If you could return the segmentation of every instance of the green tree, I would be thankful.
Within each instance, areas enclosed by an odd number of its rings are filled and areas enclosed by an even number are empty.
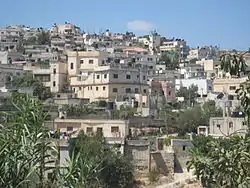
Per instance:
[[[198,87],[194,85],[191,85],[189,88],[185,87],[181,87],[177,92],[177,94],[176,92],[177,97],[184,97],[184,104],[187,106],[194,106],[195,102],[196,104],[196,99],[198,95]]]
[[[202,116],[204,124],[209,124],[209,119],[212,117],[221,117],[223,116],[223,112],[221,108],[220,107],[216,107],[215,101],[208,101],[204,103],[202,107],[203,114]]]
[[[216,139],[218,138],[199,136],[193,138],[193,147],[190,151],[190,155],[191,159],[188,163],[188,169],[194,169],[195,174],[198,180],[201,180],[202,185],[205,187],[247,187],[250,183],[250,141],[249,137],[243,138],[239,137],[223,138]]]
[[[223,113],[221,108],[217,108],[214,101],[208,101],[201,106],[201,105],[196,105],[192,108],[187,109],[183,111],[179,112],[180,113],[176,116],[179,133],[179,135],[183,135],[187,133],[194,132],[196,132],[198,126],[203,125],[209,125],[209,121],[211,117],[222,117]]]
[[[119,154],[113,149],[107,146],[103,138],[98,136],[92,136],[92,137],[85,135],[83,132],[78,135],[78,137],[70,141],[70,155],[69,166],[65,168],[66,174],[62,177],[64,177],[63,181],[66,187],[100,187],[114,188],[112,187],[123,188],[128,187],[133,179],[132,169],[130,164],[123,156]]]
[[[236,76],[240,77],[240,74],[241,72],[244,73],[246,72],[246,68],[247,66],[244,59],[242,55],[240,55],[235,52],[236,53],[231,53],[223,54],[220,58],[221,63],[220,65],[221,69],[225,71],[225,72],[229,72],[231,76]]]
[[[178,58],[170,58],[167,54],[163,54],[160,58],[159,61],[164,61],[166,65],[166,69],[171,70],[177,70],[175,69],[179,68],[179,63]]]
[[[29,87],[33,89],[33,95],[38,97],[41,100],[45,100],[51,97],[51,93],[49,89],[44,86],[43,83],[36,79],[35,80],[32,74],[24,74],[23,76],[19,76],[13,77],[13,78],[9,84],[12,87],[17,89],[22,88]]]
[[[38,33],[37,38],[37,44],[42,45],[49,45],[50,43],[50,35],[49,31],[46,31],[42,30]]]
[[[243,107],[244,111],[247,115],[247,123],[249,131],[250,129],[250,76],[249,74],[247,81],[242,84],[241,84],[239,89],[236,90],[236,92],[240,101],[241,101],[241,106]]]
[[[64,111],[66,112],[68,117],[75,118],[83,117],[84,115],[97,114],[97,111],[89,106],[85,105],[63,105],[61,109],[59,110]]]
[[[181,111],[177,117],[178,133],[181,136],[191,132],[196,132],[196,130],[199,125],[203,124],[202,114],[203,116],[203,114],[201,106],[198,105],[192,108],[186,109],[185,111]]]
[[[113,118],[123,119],[127,119],[134,116],[136,114],[137,110],[136,108],[128,107],[130,106],[121,105],[119,109],[117,109],[112,112]]]

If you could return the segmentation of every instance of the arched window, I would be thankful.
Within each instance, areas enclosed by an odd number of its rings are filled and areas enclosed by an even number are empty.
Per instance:
[[[70,67],[72,69],[74,69],[74,64],[75,63],[71,62]]]

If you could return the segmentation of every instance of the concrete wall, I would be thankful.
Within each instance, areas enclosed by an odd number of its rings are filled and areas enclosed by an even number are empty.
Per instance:
[[[189,157],[188,150],[192,147],[193,147],[191,140],[185,139],[172,139],[171,141],[171,145],[174,151],[175,155],[175,173],[180,173],[187,172],[187,166],[186,164],[189,159]]]
[[[172,180],[174,176],[174,153],[172,151],[162,150],[163,151],[159,151],[151,153],[151,170],[154,169],[155,169],[159,170],[160,174],[162,174],[166,176],[171,177]]]
[[[134,170],[136,174],[145,174],[149,173],[152,169],[154,169],[158,170],[160,174],[167,176],[173,179],[174,175],[174,155],[173,150],[170,149],[172,148],[165,148],[162,150],[151,152],[151,143],[145,140],[129,140],[125,146],[125,151],[124,153],[128,158],[131,162],[134,167]]]
[[[150,160],[149,162],[150,156],[149,142],[141,140],[129,140],[125,146],[124,151],[124,153],[128,158],[131,162],[133,166],[136,173],[147,173],[149,172],[149,168]]]

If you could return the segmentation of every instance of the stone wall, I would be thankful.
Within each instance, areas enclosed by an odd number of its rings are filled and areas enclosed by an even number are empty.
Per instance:
[[[170,180],[171,178],[173,181],[174,176],[174,151],[169,148],[164,148],[164,150],[162,150],[154,152],[151,153],[151,167],[150,165],[151,170],[154,169],[158,170],[160,174],[170,177]]]
[[[149,147],[150,143],[148,141],[140,140],[128,140],[124,148],[124,154],[131,162],[133,166],[136,173],[147,173],[149,170],[149,164],[150,152]]]
[[[124,155],[128,157],[134,167],[135,173],[138,174],[147,174],[153,169],[157,170],[161,174],[165,176],[169,176],[172,178],[174,174],[174,153],[170,146],[169,148],[164,147],[163,150],[153,151],[151,151],[151,143],[145,140],[128,140],[126,144],[124,149],[125,149]]]

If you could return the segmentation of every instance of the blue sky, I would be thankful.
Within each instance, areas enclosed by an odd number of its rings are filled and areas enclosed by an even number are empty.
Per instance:
[[[150,28],[155,28],[159,33],[168,37],[182,38],[186,39],[189,45],[193,47],[204,45],[219,45],[223,49],[227,48],[231,49],[246,50],[250,45],[250,0],[180,0],[127,0],[123,1],[115,0],[23,0],[1,0],[0,25],[2,27],[15,24],[22,24],[37,27],[49,27],[56,23],[58,24],[66,21],[80,26],[83,30],[99,32],[108,28],[115,32],[133,31],[137,34],[147,34]]]

